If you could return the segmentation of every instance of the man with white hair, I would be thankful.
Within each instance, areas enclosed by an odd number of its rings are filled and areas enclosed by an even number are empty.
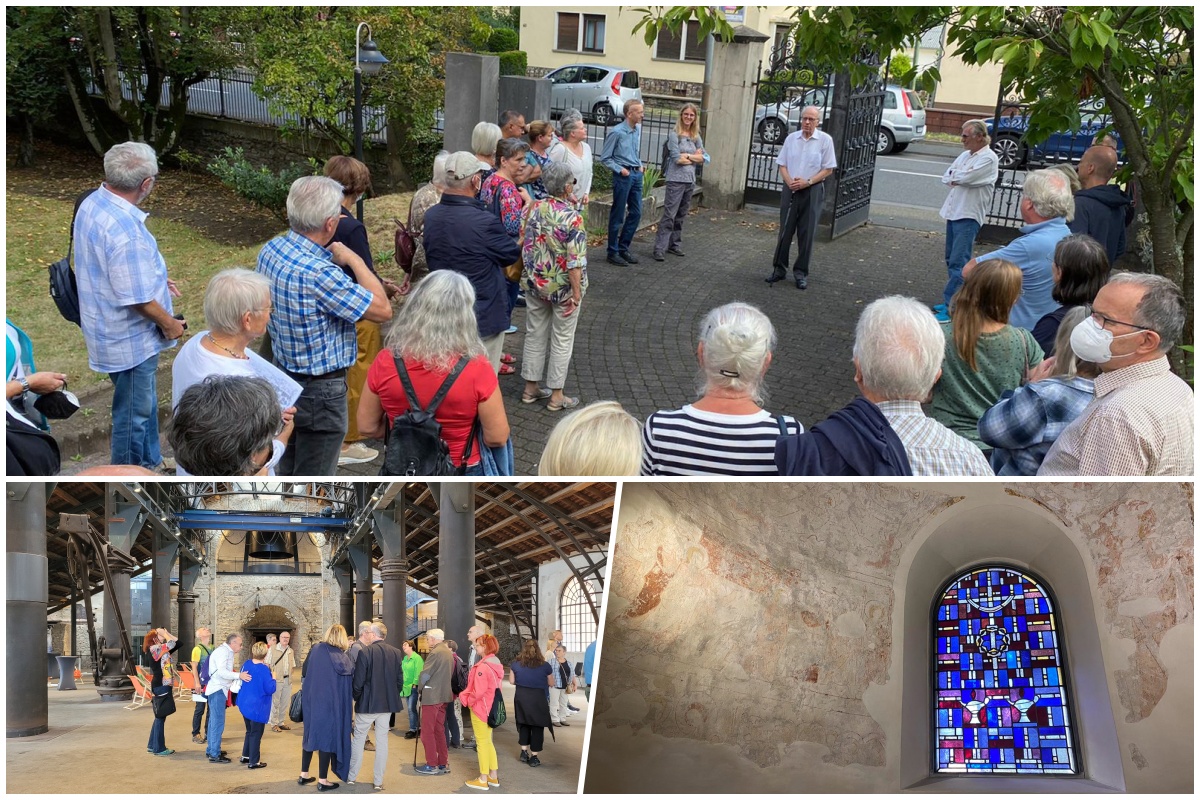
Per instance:
[[[1054,169],[1045,169],[1027,173],[1019,206],[1024,225],[1020,236],[1004,247],[971,260],[964,267],[962,273],[964,280],[979,262],[995,259],[1008,260],[1022,270],[1022,289],[1020,297],[1010,313],[1008,322],[1013,326],[1032,331],[1039,319],[1059,308],[1052,296],[1054,284],[1052,269],[1055,248],[1059,241],[1071,233],[1066,220],[1073,216],[1075,207],[1070,185],[1065,175]]]
[[[976,236],[989,211],[999,171],[997,155],[990,148],[990,138],[985,124],[979,120],[971,120],[963,124],[961,131],[963,151],[947,169],[942,177],[942,183],[951,188],[940,211],[940,216],[946,220],[946,234],[945,257],[948,273],[948,281],[943,293],[943,305],[934,309],[944,314],[954,294],[962,284],[962,267],[971,259]]]
[[[435,628],[427,631],[426,636],[430,649],[424,661],[424,668],[418,686],[420,694],[421,718],[421,739],[424,749],[426,764],[416,767],[415,771],[422,775],[437,775],[449,773],[446,731],[446,708],[454,699],[451,684],[452,671],[454,667],[454,655],[446,644],[444,630]]]
[[[160,352],[174,346],[187,327],[182,318],[175,317],[171,298],[180,296],[155,241],[144,223],[148,214],[137,207],[147,199],[155,185],[158,167],[154,149],[142,142],[128,142],[113,146],[104,156],[105,182],[79,205],[74,225],[75,261],[79,293],[81,324],[91,370],[108,374],[113,384],[111,462],[157,469],[162,461],[159,443],[157,373]]]
[[[993,472],[978,446],[921,412],[921,403],[926,400],[940,376],[945,347],[945,335],[930,309],[912,298],[889,296],[874,301],[864,309],[857,324],[853,353],[855,382],[864,398],[877,406],[903,444],[914,476],[992,476]]]
[[[824,182],[837,167],[832,138],[819,129],[822,111],[817,106],[806,106],[801,113],[800,129],[786,137],[776,161],[784,187],[781,194],[780,223],[776,249],[773,258],[773,272],[765,281],[770,285],[786,277],[792,237],[796,239],[798,251],[792,270],[797,288],[805,291],[824,195]]]
[[[1071,347],[1078,358],[1099,364],[1100,374],[1094,381],[1095,400],[1058,436],[1039,469],[1038,476],[1186,476],[1194,474],[1194,393],[1189,384],[1171,372],[1167,354],[1183,336],[1187,316],[1184,295],[1174,283],[1163,276],[1138,273],[1117,273],[1099,291],[1091,307],[1092,314],[1072,329]]]
[[[386,323],[392,316],[392,308],[382,283],[359,256],[341,242],[332,242],[340,216],[343,186],[328,177],[308,176],[294,181],[287,197],[287,209],[290,231],[268,242],[258,254],[257,271],[272,280],[271,296],[274,312],[268,324],[275,363],[304,387],[296,406],[294,432],[276,471],[280,475],[309,475],[328,476],[336,474],[342,443],[348,427],[346,370],[357,360],[356,322],[363,320]],[[346,267],[355,275],[352,280],[340,267]]]
[[[401,652],[385,642],[387,631],[385,623],[376,620],[370,624],[371,641],[364,646],[356,658],[353,678],[354,716],[354,728],[351,758],[347,778],[348,783],[355,784],[362,764],[367,736],[371,727],[375,728],[378,744],[374,761],[374,789],[382,790],[388,750],[388,727],[391,716],[404,709],[400,694],[404,683]]]

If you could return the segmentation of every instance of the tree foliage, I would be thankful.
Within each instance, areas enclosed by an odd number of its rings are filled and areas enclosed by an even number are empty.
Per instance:
[[[6,12],[6,114],[16,122],[20,135],[18,162],[25,166],[31,165],[34,159],[33,142],[34,125],[47,123],[52,119],[65,93],[62,77],[67,53],[60,9],[8,6]],[[57,38],[61,40],[59,48],[46,45]]]
[[[320,167],[312,158],[306,163],[293,164],[276,172],[264,166],[255,167],[245,158],[243,149],[226,147],[208,166],[208,170],[240,196],[267,210],[283,221],[287,222],[286,209],[286,200],[292,184],[298,178],[319,173]]]
[[[311,7],[260,7],[237,10],[238,26],[247,45],[247,63],[256,73],[254,91],[266,100],[273,113],[298,115],[304,128],[317,131],[335,141],[345,154],[353,151],[353,129],[355,32],[359,22],[368,22],[373,40],[389,61],[378,75],[363,78],[364,106],[386,110],[386,118],[399,141],[394,144],[401,161],[411,168],[428,144],[424,132],[432,126],[434,111],[441,106],[444,90],[445,53],[456,50],[474,51],[483,49],[492,30],[480,21],[473,7],[458,6],[426,7],[334,7],[315,9]],[[369,116],[364,119],[364,134],[374,133],[383,125]]]
[[[667,29],[677,34],[683,29],[687,22],[693,19],[699,21],[698,38],[703,39],[712,33],[726,42],[733,38],[733,29],[721,12],[714,7],[700,6],[675,6],[673,7],[649,7],[633,8],[630,12],[642,16],[632,30],[635,35],[641,30],[645,44],[649,47],[654,45],[660,30]]]

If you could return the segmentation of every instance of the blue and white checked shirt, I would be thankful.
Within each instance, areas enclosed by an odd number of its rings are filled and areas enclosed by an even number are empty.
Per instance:
[[[373,299],[373,293],[358,285],[333,263],[330,251],[293,231],[267,242],[260,252],[257,261],[257,271],[270,279],[273,313],[268,324],[275,362],[292,373],[317,376],[354,365],[357,355],[355,323],[365,315]]]
[[[176,343],[165,339],[155,323],[136,311],[133,306],[156,301],[171,315],[173,311],[167,283],[167,269],[156,242],[144,224],[148,214],[102,186],[80,204],[74,227],[74,259],[79,292],[82,329],[88,352],[89,365],[94,371],[111,373],[129,370]]]
[[[1094,398],[1094,381],[1077,376],[1069,380],[1059,377],[1037,381],[1003,393],[997,404],[983,414],[978,425],[981,440],[993,448],[992,465],[999,476],[1035,476],[1050,449],[1064,429],[1083,413]]]
[[[925,416],[918,401],[891,400],[879,402],[877,406],[903,444],[915,476],[993,476],[992,470],[978,447],[936,420]]]
[[[626,121],[608,130],[605,138],[600,157],[600,161],[613,172],[620,173],[623,168],[628,169],[632,172],[643,169],[640,154],[640,142],[641,124],[631,128]]]

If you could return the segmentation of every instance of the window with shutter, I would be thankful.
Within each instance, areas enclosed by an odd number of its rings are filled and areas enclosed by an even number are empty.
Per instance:
[[[575,51],[579,50],[580,15],[573,13],[558,13],[558,25],[556,49],[560,50]]]

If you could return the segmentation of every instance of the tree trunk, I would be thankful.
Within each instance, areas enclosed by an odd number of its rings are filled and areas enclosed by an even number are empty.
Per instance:
[[[101,141],[94,119],[94,111],[90,108],[91,98],[83,91],[81,81],[77,80],[77,76],[73,75],[69,67],[64,67],[64,74],[67,90],[80,123],[82,131],[90,144],[98,155],[103,156],[107,149],[107,144]]]
[[[33,120],[31,115],[21,112],[19,122],[21,129],[17,162],[19,166],[26,167],[33,166],[35,161]]]
[[[405,138],[406,124],[394,119],[389,119],[387,125],[387,160],[389,176],[393,183],[410,190],[416,188],[416,183],[412,178],[401,154],[402,150],[401,143]]]

